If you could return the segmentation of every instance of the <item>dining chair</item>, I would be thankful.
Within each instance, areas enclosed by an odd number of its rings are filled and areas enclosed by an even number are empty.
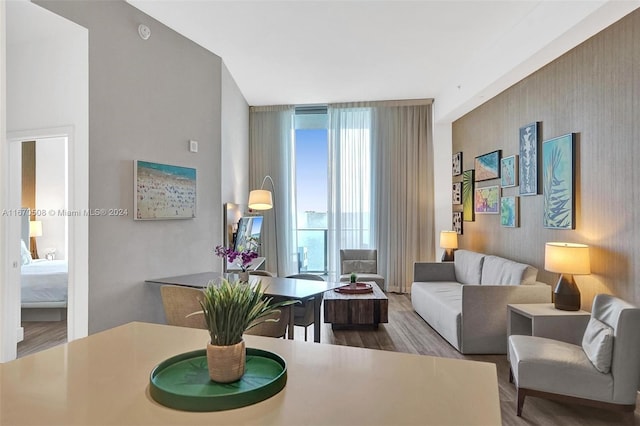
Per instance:
[[[256,325],[245,331],[245,334],[281,338],[285,338],[287,331],[289,322],[290,310],[291,312],[290,306],[279,307],[277,311],[272,313],[260,319],[274,319],[278,321],[263,322],[257,325]]]
[[[258,276],[262,276],[273,277],[276,275],[266,270],[252,270],[254,271],[249,271],[249,274],[251,275]]]
[[[203,329],[207,329],[204,316],[199,314],[187,317],[189,314],[202,310],[199,300],[204,296],[202,290],[193,288],[168,285],[163,285],[160,289],[163,305],[167,322],[167,324],[177,326]]]
[[[294,305],[294,325],[304,327],[305,333],[305,341],[307,341],[307,328],[314,323],[314,317],[315,299],[311,298],[306,300],[301,304]],[[296,274],[287,276],[286,278],[300,279],[320,281],[325,281],[322,277],[312,274],[306,274]]]

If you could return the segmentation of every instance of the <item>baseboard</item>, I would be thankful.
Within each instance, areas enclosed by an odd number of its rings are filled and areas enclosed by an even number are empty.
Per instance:
[[[48,322],[61,321],[67,318],[67,308],[23,308],[21,311],[21,320],[29,322],[40,322],[38,321]]]

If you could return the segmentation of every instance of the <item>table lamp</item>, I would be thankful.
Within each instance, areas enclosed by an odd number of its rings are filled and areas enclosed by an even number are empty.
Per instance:
[[[454,261],[454,249],[458,249],[458,235],[456,231],[441,231],[440,236],[440,247],[446,250],[443,254],[442,259],[443,262],[448,261]]]
[[[32,220],[34,221],[29,221],[29,226],[30,248],[31,254],[33,259],[38,259],[38,253],[37,246],[36,237],[40,237],[43,235],[42,228],[42,221],[36,220]]]
[[[571,311],[576,311],[580,309],[580,292],[572,275],[583,275],[590,274],[590,264],[589,249],[588,245],[570,243],[550,242],[545,244],[545,270],[561,274],[554,290],[554,304],[556,309]]]

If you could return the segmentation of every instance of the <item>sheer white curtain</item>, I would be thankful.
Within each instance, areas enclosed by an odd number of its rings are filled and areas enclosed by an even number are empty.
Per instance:
[[[330,276],[335,278],[340,272],[339,250],[345,248],[375,248],[372,238],[372,229],[375,218],[372,202],[371,149],[372,109],[358,104],[345,104],[328,108],[329,116],[329,164],[328,249],[328,267]]]
[[[265,176],[271,176],[275,185],[274,197],[275,208],[262,212],[264,216],[262,235],[262,252],[266,259],[266,269],[272,272],[278,271],[280,277],[298,272],[297,255],[295,200],[295,177],[293,163],[293,119],[295,111],[293,106],[268,106],[266,107],[251,107],[250,112],[249,160],[249,190],[259,189]],[[276,242],[277,237],[278,257],[278,264],[276,267]],[[264,189],[273,190],[267,180]],[[277,219],[277,236],[275,230],[275,219]]]
[[[373,181],[374,200],[376,215],[374,237],[378,251],[378,265],[379,273],[384,276],[388,291],[401,292],[409,291],[413,275],[413,266],[415,261],[433,261],[435,256],[434,223],[433,150],[432,127],[432,106],[430,100],[425,100],[423,105],[408,105],[404,102],[395,103],[391,102],[379,103],[374,107],[372,120],[374,124],[372,142],[373,162],[374,166]]]

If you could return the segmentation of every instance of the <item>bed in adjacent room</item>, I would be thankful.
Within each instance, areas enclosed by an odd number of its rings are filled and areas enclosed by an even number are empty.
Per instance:
[[[32,259],[26,245],[23,240],[22,245],[21,292],[22,321],[59,321],[66,318],[68,278],[68,265],[66,260]]]

